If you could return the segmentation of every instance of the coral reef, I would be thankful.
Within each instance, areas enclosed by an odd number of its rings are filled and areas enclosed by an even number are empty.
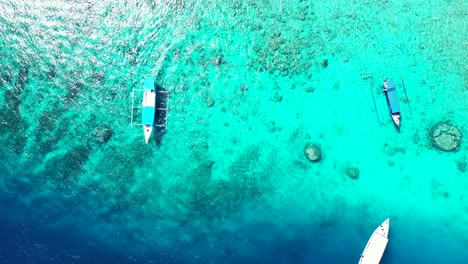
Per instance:
[[[460,160],[455,163],[457,163],[457,167],[459,171],[463,173],[467,171],[467,161],[465,160]]]
[[[318,145],[310,143],[308,143],[304,148],[304,154],[308,160],[312,162],[316,162],[320,161],[322,157],[322,153],[321,149]]]
[[[9,134],[5,138],[7,139],[4,146],[12,149],[13,153],[18,154],[23,152],[25,144],[26,136],[23,132],[27,129],[27,123],[23,119],[20,112],[20,103],[21,89],[15,88],[17,89],[10,89],[6,90],[4,94],[5,98],[5,105],[0,108],[1,115],[0,116],[0,135],[4,135]]]
[[[109,141],[112,137],[113,133],[114,133],[112,128],[108,126],[106,126],[102,127],[96,128],[94,132],[95,136],[96,139],[99,144],[103,144]]]
[[[65,153],[56,155],[46,162],[44,174],[56,178],[58,182],[65,181],[67,182],[74,181],[81,171],[82,166],[86,163],[90,154],[91,150],[89,147],[82,145],[84,146],[77,146],[67,150]]]
[[[209,107],[213,107],[215,103],[212,97],[208,96],[205,98],[205,102],[208,106]]]
[[[327,68],[329,64],[329,63],[328,59],[324,59],[322,62],[322,64],[323,68]]]
[[[432,127],[429,134],[429,138],[432,145],[433,146],[441,150],[449,152],[450,151],[456,151],[460,147],[462,139],[462,134],[459,128],[452,124],[448,121],[444,121],[436,124]]]
[[[357,179],[359,176],[360,172],[358,168],[354,167],[347,167],[346,170],[346,174],[352,179]]]
[[[213,178],[212,173],[214,162],[210,160],[199,161],[199,165],[191,171],[181,182],[170,187],[166,198],[169,203],[174,205],[176,209],[179,221],[185,222],[188,219],[196,218],[204,221],[208,224],[216,222],[217,219],[230,216],[236,213],[244,206],[254,203],[260,202],[266,194],[273,189],[269,172],[262,170],[265,166],[259,159],[260,153],[257,147],[247,147],[231,165],[229,169],[229,178],[225,179],[219,179]]]

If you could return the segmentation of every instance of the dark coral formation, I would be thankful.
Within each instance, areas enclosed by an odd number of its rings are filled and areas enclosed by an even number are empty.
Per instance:
[[[441,150],[449,152],[450,151],[457,151],[461,144],[462,140],[462,133],[459,128],[454,125],[448,121],[444,121],[436,124],[432,127],[429,134],[429,138],[432,145],[433,146]]]
[[[329,64],[329,63],[328,59],[324,59],[322,62],[322,64],[323,68],[327,68]]]
[[[457,161],[457,167],[459,171],[463,173],[467,171],[467,161],[465,160],[461,160]]]
[[[354,167],[347,167],[346,170],[346,174],[352,179],[357,179],[359,176],[360,172],[358,168]]]
[[[260,153],[257,147],[252,147],[246,149],[229,168],[229,178],[225,179],[215,179],[212,175],[212,168],[215,163],[209,160],[200,161],[200,165],[190,172],[183,184],[179,184],[170,188],[168,200],[178,206],[180,215],[196,217],[198,219],[202,218],[209,222],[213,220],[231,215],[237,212],[244,206],[252,202],[258,202],[262,200],[266,193],[272,190],[272,184],[269,173],[260,171],[260,167],[264,167],[259,160]]]
[[[70,183],[70,182],[76,180],[71,178],[73,178],[79,174],[82,167],[87,161],[91,151],[90,147],[84,146],[76,146],[76,147],[69,149],[66,153],[62,154],[58,154],[46,162],[44,174],[55,178],[60,182],[62,181]]]
[[[20,113],[21,93],[24,89],[25,83],[26,85],[27,78],[23,76],[25,70],[21,70],[17,80],[14,84],[16,88],[9,89],[4,92],[5,101],[5,105],[1,106],[0,109],[1,114],[0,117],[0,136],[8,134],[8,139],[5,143],[7,148],[11,148],[14,154],[18,154],[22,152],[24,148],[26,137],[24,133],[27,127],[26,123],[23,119]]]
[[[213,107],[215,103],[212,97],[208,96],[205,98],[205,101],[208,106],[209,107]]]
[[[321,149],[318,145],[310,143],[308,143],[304,148],[304,154],[308,160],[312,162],[316,162],[320,161],[322,157],[322,153]]]
[[[96,128],[94,132],[96,140],[97,140],[98,144],[103,144],[108,142],[112,137],[114,132],[113,131],[112,127],[106,126],[102,127]]]

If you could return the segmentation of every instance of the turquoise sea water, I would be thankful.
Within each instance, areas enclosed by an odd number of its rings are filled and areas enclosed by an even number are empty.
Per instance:
[[[468,160],[468,70],[467,63],[468,9],[466,1],[301,1],[297,0],[219,1],[51,1],[0,0],[0,263],[356,263],[372,231],[390,216],[390,241],[381,263],[468,263],[468,173],[465,166]],[[170,93],[167,131],[144,144],[142,127],[130,126],[133,89],[140,89],[146,76],[156,76],[158,85]],[[434,123],[449,120],[465,135],[457,152],[442,152],[432,147],[428,135]],[[397,80],[402,112],[402,127],[399,133],[391,123],[382,89],[382,80],[390,76]],[[317,163],[308,162],[302,151],[308,142],[320,145],[324,157]],[[345,174],[348,167],[359,168],[359,177],[353,180]]]

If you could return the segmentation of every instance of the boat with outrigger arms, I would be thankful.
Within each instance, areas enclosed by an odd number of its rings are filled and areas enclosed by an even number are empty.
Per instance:
[[[384,253],[386,247],[388,243],[389,225],[389,217],[382,224],[377,227],[371,236],[359,260],[358,264],[376,264],[380,263],[380,261]]]
[[[389,112],[393,123],[399,132],[401,125],[401,114],[400,107],[399,98],[396,91],[397,84],[395,82],[392,78],[386,78],[383,82],[383,86],[378,87],[379,91],[382,91],[386,98],[387,106]],[[410,101],[407,93],[405,84],[403,80],[400,81],[402,82],[398,84],[398,87],[402,87],[405,97],[403,102],[408,105],[410,115],[407,116],[412,118],[413,115]],[[379,111],[376,102],[376,98],[373,91],[373,85],[369,86],[377,118],[380,124],[383,125],[379,116]]]
[[[167,125],[167,118],[165,118],[164,123],[156,123],[156,117],[159,111],[163,111],[167,112],[163,116],[167,117],[167,113],[168,109],[167,107],[157,107],[159,103],[163,96],[167,95],[167,92],[162,90],[158,90],[155,81],[153,77],[147,77],[144,81],[144,89],[133,89],[132,94],[132,102],[131,121],[131,125],[139,125],[143,126],[143,128],[145,143],[147,144],[153,132],[153,127],[160,127],[165,128]],[[142,102],[141,107],[134,107],[135,95],[135,91],[142,91]],[[134,119],[134,109],[141,109],[141,123],[133,123]]]
[[[401,121],[400,107],[397,94],[396,91],[396,87],[395,83],[392,78],[388,78],[384,80],[384,86],[383,86],[386,97],[387,103],[392,120],[398,130],[400,129]]]

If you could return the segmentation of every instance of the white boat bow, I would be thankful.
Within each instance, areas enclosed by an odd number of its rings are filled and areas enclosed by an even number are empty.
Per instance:
[[[378,264],[380,261],[383,255],[388,242],[389,226],[389,217],[378,227],[376,229],[371,236],[363,252],[359,261],[359,264]]]

